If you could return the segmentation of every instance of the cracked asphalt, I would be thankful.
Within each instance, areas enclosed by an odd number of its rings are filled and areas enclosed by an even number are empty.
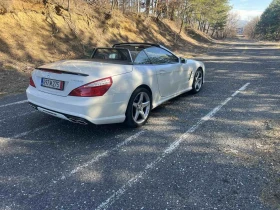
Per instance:
[[[214,51],[196,58],[206,64],[206,81],[201,92],[195,95],[187,93],[173,99],[153,110],[147,124],[139,129],[130,129],[121,124],[97,126],[93,125],[82,126],[58,119],[33,110],[27,103],[13,103],[26,100],[25,94],[0,98],[0,210],[21,209],[144,209],[237,209],[251,210],[268,209],[280,209],[280,182],[279,164],[269,162],[266,158],[265,151],[259,149],[265,137],[262,133],[267,129],[275,129],[268,125],[280,122],[280,48],[272,44],[238,41],[240,42],[223,43]],[[199,123],[208,114],[220,105],[212,117]],[[251,83],[246,88],[233,97],[231,96],[247,83]],[[275,136],[273,145],[277,148],[279,137]],[[230,96],[231,100],[221,106]],[[180,139],[180,144],[173,144]],[[275,185],[271,191],[271,185]]]

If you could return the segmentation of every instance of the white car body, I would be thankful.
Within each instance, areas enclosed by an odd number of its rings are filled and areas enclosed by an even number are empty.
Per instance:
[[[120,123],[125,122],[128,103],[132,94],[138,87],[143,86],[150,90],[152,94],[152,109],[168,100],[192,89],[193,77],[198,69],[203,69],[203,81],[205,77],[205,68],[202,62],[192,60],[188,60],[184,63],[180,61],[176,64],[154,65],[156,64],[134,64],[128,65],[100,62],[92,60],[68,60],[60,61],[42,66],[34,70],[32,74],[32,78],[36,87],[29,85],[28,89],[26,90],[28,101],[40,111],[44,112],[51,115],[74,122],[84,123],[83,119],[97,125],[101,124]],[[69,96],[69,93],[74,89],[91,82],[111,76],[113,84],[103,96],[93,97],[83,97]],[[64,81],[64,90],[56,90],[41,86],[42,78],[47,78]],[[51,72],[43,70],[49,69],[56,71]],[[56,70],[63,71],[58,74]]]

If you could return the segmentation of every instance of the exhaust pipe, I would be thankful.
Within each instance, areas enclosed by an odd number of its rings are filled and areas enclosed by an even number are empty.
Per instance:
[[[81,118],[68,118],[71,122],[83,125],[87,125],[88,123],[84,120]]]
[[[86,120],[82,118],[74,116],[68,115],[54,111],[43,108],[40,107],[34,104],[29,102],[29,104],[31,107],[35,109],[51,115],[57,117],[61,118],[63,119],[67,119],[72,122],[75,123],[83,125],[85,125],[89,124],[89,121]],[[62,117],[63,115],[63,118]]]

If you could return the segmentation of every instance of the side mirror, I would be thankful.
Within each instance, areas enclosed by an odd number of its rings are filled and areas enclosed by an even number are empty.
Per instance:
[[[181,63],[187,63],[186,59],[181,57],[180,59]]]

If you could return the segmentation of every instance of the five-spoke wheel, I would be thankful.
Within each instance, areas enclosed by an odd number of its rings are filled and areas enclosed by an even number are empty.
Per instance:
[[[198,69],[195,74],[194,77],[192,88],[192,92],[194,93],[198,93],[201,89],[203,82],[203,73],[201,69]]]
[[[143,125],[147,120],[149,116],[151,108],[151,95],[149,91],[147,89],[143,88],[139,88],[134,91],[134,92],[131,97],[127,108],[126,117],[126,124],[131,127],[137,127]]]

